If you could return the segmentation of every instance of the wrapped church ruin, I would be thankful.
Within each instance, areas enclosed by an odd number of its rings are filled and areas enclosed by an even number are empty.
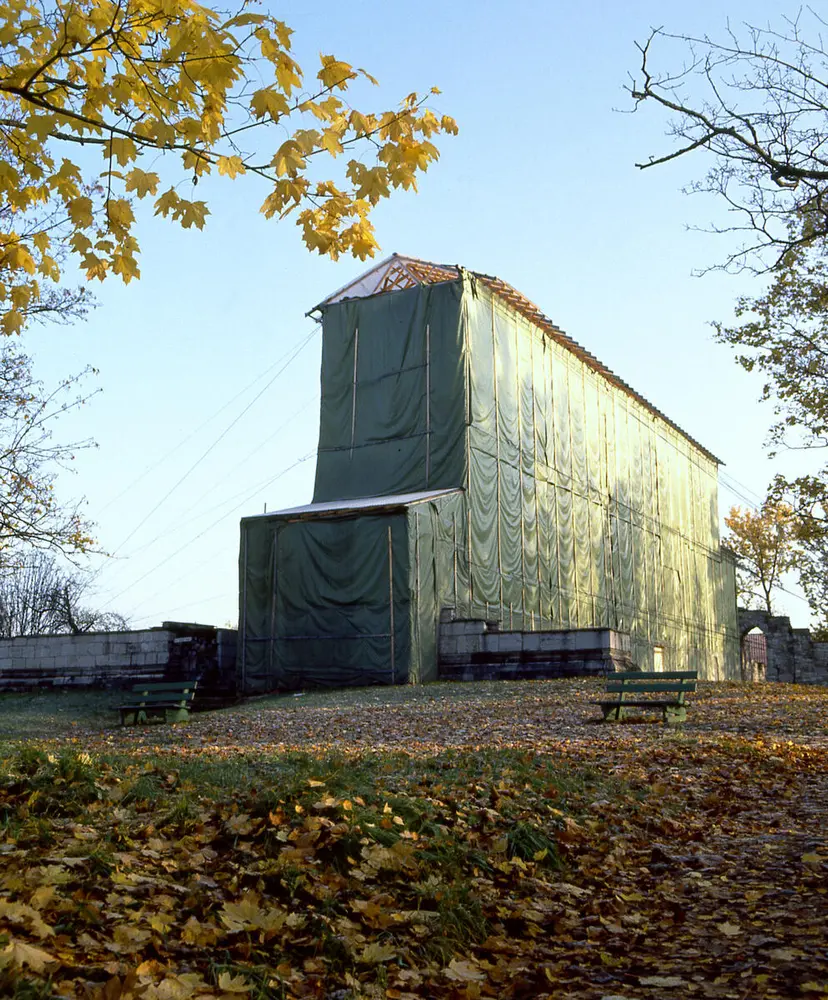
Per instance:
[[[531,302],[499,278],[394,255],[317,306],[323,324],[321,422],[313,503],[241,520],[239,685],[245,693],[322,686],[415,683],[437,679],[440,619],[496,621],[503,630],[526,633],[605,629],[628,636],[629,656],[642,669],[697,669],[704,678],[739,676],[734,563],[718,540],[717,459],[551,322]]]

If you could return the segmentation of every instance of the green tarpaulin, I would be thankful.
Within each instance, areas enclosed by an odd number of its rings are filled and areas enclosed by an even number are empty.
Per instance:
[[[665,669],[692,668],[709,677],[738,676],[734,567],[718,545],[717,461],[620,383],[604,377],[574,351],[465,271],[457,279],[330,304],[324,308],[321,422],[314,501],[307,509],[243,519],[241,554],[241,666],[244,690],[417,681],[436,678],[436,640],[440,608],[453,608],[458,616],[500,620],[504,629],[611,627],[631,633],[633,660],[651,670],[656,654]]]

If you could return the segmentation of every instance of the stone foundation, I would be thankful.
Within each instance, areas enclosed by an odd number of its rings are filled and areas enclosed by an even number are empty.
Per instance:
[[[501,631],[497,622],[488,622],[477,619],[451,619],[451,612],[443,612],[440,624],[438,663],[439,677],[444,680],[488,680],[569,677],[603,675],[619,670],[632,669],[630,635],[611,629],[583,629],[552,631]]]

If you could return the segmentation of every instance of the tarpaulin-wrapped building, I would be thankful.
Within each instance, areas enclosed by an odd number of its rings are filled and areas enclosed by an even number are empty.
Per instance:
[[[547,319],[532,303],[498,278],[394,255],[317,306],[323,325],[320,434],[313,502],[305,507],[242,519],[240,560],[240,682],[245,692],[322,685],[419,682],[437,678],[437,632],[441,608],[463,618],[499,620],[510,630],[561,630],[603,627],[630,633],[633,660],[645,669],[697,669],[707,677],[738,676],[734,563],[718,544],[717,459]]]

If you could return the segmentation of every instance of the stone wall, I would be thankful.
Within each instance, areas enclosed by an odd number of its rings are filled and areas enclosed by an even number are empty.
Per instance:
[[[501,631],[497,622],[487,622],[479,619],[453,620],[445,613],[440,623],[438,669],[440,678],[444,680],[480,680],[546,678],[599,675],[632,668],[630,653],[631,644],[629,634],[610,629],[582,629],[547,631]]]
[[[0,691],[44,687],[127,688],[139,681],[171,679],[198,679],[200,703],[225,703],[236,698],[236,631],[192,623],[164,622],[162,626],[144,630],[56,635],[45,635],[0,639]]]
[[[123,687],[142,679],[162,678],[170,658],[170,650],[175,638],[173,632],[162,629],[150,629],[140,631],[29,636],[0,640],[0,690],[38,686],[83,687]]]
[[[765,676],[768,681],[778,682],[828,685],[828,643],[814,642],[808,629],[793,629],[788,616],[773,616],[764,611],[752,611],[739,608],[738,613],[739,632],[742,639],[752,628],[758,628],[765,634],[767,645],[767,663]]]

